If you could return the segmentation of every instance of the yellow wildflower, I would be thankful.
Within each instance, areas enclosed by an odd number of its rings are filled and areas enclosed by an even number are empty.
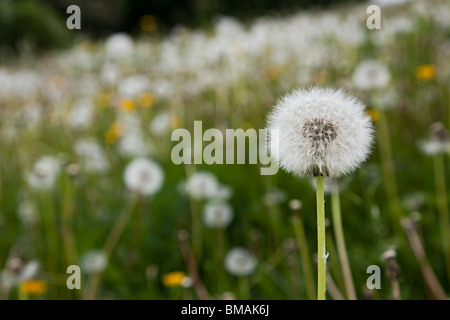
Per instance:
[[[30,296],[35,295],[42,295],[46,293],[48,289],[48,285],[45,281],[37,280],[27,280],[21,284],[20,289],[23,293]]]
[[[110,144],[114,144],[123,133],[123,125],[118,122],[113,122],[115,123],[112,123],[109,129],[105,134],[105,141]]]
[[[119,109],[123,111],[133,111],[136,107],[136,106],[135,102],[129,99],[121,99],[119,103]]]
[[[156,100],[154,95],[150,93],[144,93],[139,96],[139,103],[141,107],[147,108],[151,107],[155,104],[155,100]]]
[[[174,271],[176,272],[171,272],[164,275],[162,281],[164,285],[168,287],[172,287],[181,286],[183,280],[186,276],[183,272],[179,271]]]
[[[420,80],[425,81],[429,81],[435,78],[436,74],[436,70],[434,65],[430,64],[425,64],[427,65],[421,65],[416,68],[416,77]]]

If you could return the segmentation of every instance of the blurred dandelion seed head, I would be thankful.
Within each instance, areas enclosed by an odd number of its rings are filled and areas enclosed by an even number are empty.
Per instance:
[[[249,250],[239,247],[237,247],[230,250],[227,254],[225,258],[225,267],[228,272],[236,276],[247,276],[253,273],[257,265],[257,261],[253,254]]]
[[[222,201],[210,201],[206,203],[203,209],[203,220],[206,226],[213,228],[225,228],[229,226],[232,221],[234,216],[232,206]]]
[[[354,85],[357,89],[363,90],[382,89],[386,87],[389,83],[391,78],[390,73],[387,66],[383,62],[376,60],[369,59],[361,62],[356,68],[353,74],[352,80]]]
[[[162,186],[164,178],[164,173],[162,169],[159,164],[152,160],[145,158],[136,158],[128,164],[125,170],[124,175],[124,180],[127,188],[141,195],[146,196],[151,195],[159,191]]]
[[[107,265],[107,257],[104,251],[102,250],[94,249],[89,251],[88,251],[82,255],[81,260],[81,270],[86,273],[89,274],[96,273],[104,271]]]

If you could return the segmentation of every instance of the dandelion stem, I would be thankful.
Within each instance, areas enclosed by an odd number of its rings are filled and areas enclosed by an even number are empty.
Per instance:
[[[342,223],[341,211],[339,191],[338,187],[335,183],[331,192],[332,212],[332,217],[337,246],[338,250],[338,254],[342,269],[344,278],[345,286],[347,294],[347,298],[350,300],[355,300],[357,299],[353,281],[349,262],[346,247],[345,240]]]
[[[324,196],[324,176],[317,176],[316,198],[317,210],[318,252],[318,300],[326,300],[326,258],[327,260],[325,244],[326,246],[325,237],[325,219]]]
[[[416,229],[417,227],[411,219],[405,217],[402,221],[402,225],[406,233],[412,249],[420,266],[424,279],[430,290],[432,294],[436,299],[443,300],[447,300],[446,294],[434,272],[426,256],[425,251]]]
[[[448,208],[447,199],[447,194],[445,180],[445,173],[444,154],[438,154],[434,156],[435,187],[436,189],[437,204],[439,216],[439,223],[441,231],[442,244],[446,263],[448,280],[450,281],[450,228]]]
[[[384,110],[380,110],[379,115],[379,124],[377,132],[378,134],[378,141],[380,146],[381,164],[383,173],[383,177],[386,187],[387,196],[395,230],[400,230],[400,220],[402,216],[402,212],[398,192],[395,176],[395,173],[391,149],[388,125]]]
[[[136,203],[136,197],[130,197],[127,203],[124,207],[110,233],[107,239],[103,250],[107,260],[109,260],[110,257],[131,216]],[[90,286],[89,290],[87,294],[87,298],[91,300],[96,298],[97,292],[101,282],[102,272],[95,272],[90,280]]]
[[[306,288],[308,298],[312,300],[316,295],[316,291],[314,285],[314,281],[313,272],[311,266],[311,260],[309,252],[305,235],[303,223],[301,218],[298,214],[294,214],[292,218],[292,222],[296,238],[297,245],[301,259],[302,266]]]

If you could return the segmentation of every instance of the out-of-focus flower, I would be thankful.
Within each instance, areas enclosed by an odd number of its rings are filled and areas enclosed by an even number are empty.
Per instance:
[[[291,172],[299,176],[320,175],[328,176],[337,178],[354,170],[366,159],[369,153],[373,138],[373,126],[365,110],[365,106],[353,97],[340,90],[313,88],[308,90],[298,90],[283,97],[275,106],[268,118],[268,124],[270,135],[271,154],[286,171]]]
[[[421,65],[416,68],[416,75],[417,79],[424,81],[430,81],[434,79],[436,75],[436,70],[434,65],[430,64],[425,64],[427,65]]]
[[[0,274],[0,283],[1,287],[7,290],[11,289],[14,286],[31,279],[37,275],[39,268],[39,262],[36,260],[32,260],[26,263],[24,263],[21,258],[15,257],[8,260],[6,267]]]
[[[141,157],[149,155],[149,150],[151,146],[145,141],[140,131],[138,130],[134,130],[132,131],[127,131],[120,139],[118,146],[118,150],[121,155],[125,157]]]
[[[232,222],[234,214],[233,213],[233,208],[227,203],[220,201],[211,201],[206,203],[203,209],[203,220],[206,226],[213,228],[225,228]]]
[[[134,75],[123,79],[119,82],[117,90],[120,98],[125,99],[136,99],[141,94],[148,92],[149,86],[149,81],[147,77],[142,75]]]
[[[162,135],[166,133],[170,130],[170,122],[171,118],[170,113],[166,112],[162,112],[162,113],[157,114],[152,120],[149,125],[149,127],[150,131],[156,135]]]
[[[108,144],[112,144],[116,143],[119,138],[123,135],[124,129],[123,125],[119,122],[113,122],[107,132],[105,134],[105,140]]]
[[[190,176],[187,180],[185,186],[185,190],[187,194],[193,198],[198,200],[205,199],[212,199],[217,193],[219,189],[219,183],[216,176],[211,173],[204,171],[199,171]]]
[[[149,108],[155,105],[156,99],[154,95],[150,93],[146,92],[144,93],[143,93],[138,97],[139,105],[144,108]]]
[[[78,129],[85,129],[89,127],[92,123],[94,116],[94,107],[91,101],[85,100],[76,102],[67,116],[67,121],[69,125],[73,128]]]
[[[45,294],[48,290],[48,285],[45,281],[39,280],[31,279],[24,282],[20,285],[20,290],[25,294],[29,296],[37,296]]]
[[[179,271],[175,271],[163,275],[162,282],[164,286],[169,287],[175,287],[180,286],[183,284],[183,280],[186,278],[186,274],[183,272]]]
[[[356,68],[353,74],[353,83],[355,87],[361,90],[382,89],[388,85],[391,78],[390,73],[386,65],[380,61],[368,59],[361,62]]]
[[[51,189],[54,185],[60,171],[60,164],[57,158],[52,156],[41,156],[35,163],[31,171],[28,172],[26,176],[26,180],[28,184],[32,189],[39,190],[47,190]]]
[[[25,225],[30,226],[36,223],[38,217],[37,216],[36,210],[34,205],[33,202],[28,199],[26,199],[21,201],[18,205],[17,209],[17,213],[20,219]]]
[[[126,58],[131,56],[134,50],[134,45],[133,40],[128,34],[124,33],[117,33],[108,37],[105,43],[104,47],[106,56],[111,59],[121,59]]]
[[[137,158],[128,164],[125,170],[124,175],[124,180],[127,188],[141,195],[146,196],[151,195],[159,191],[163,183],[164,178],[164,174],[159,164],[158,164],[152,160],[145,158]]]
[[[130,112],[136,109],[136,104],[133,100],[129,99],[121,99],[119,102],[119,109],[122,111]]]
[[[81,271],[86,273],[89,274],[96,273],[104,271],[107,265],[107,258],[105,252],[102,250],[95,249],[85,252],[81,257]]]
[[[75,142],[74,147],[76,153],[81,160],[82,165],[88,173],[103,173],[109,170],[109,162],[103,149],[98,142],[91,138],[87,138],[83,139],[80,139]]]
[[[239,276],[245,276],[249,275],[253,273],[257,265],[256,259],[252,253],[248,250],[241,247],[237,247],[230,250],[227,254],[225,258],[225,267],[228,272],[234,275]]]
[[[433,155],[445,153],[450,152],[450,133],[445,129],[444,125],[440,122],[434,122],[430,127],[430,138],[427,140],[419,140],[419,147],[425,154],[429,155]]]

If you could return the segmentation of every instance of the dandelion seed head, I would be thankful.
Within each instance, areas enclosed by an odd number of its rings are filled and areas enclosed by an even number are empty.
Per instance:
[[[158,164],[152,160],[145,158],[137,158],[130,162],[127,166],[124,173],[124,180],[127,188],[141,195],[146,196],[151,195],[159,191],[163,183],[164,178],[164,174],[159,164]]]
[[[248,249],[237,247],[230,250],[227,254],[225,258],[225,267],[228,272],[234,275],[239,276],[245,276],[249,275],[254,272],[257,264],[256,258],[254,256]]]
[[[86,273],[89,274],[100,272],[101,272],[106,268],[107,264],[107,258],[105,252],[102,250],[97,249],[93,249],[84,253],[81,258],[81,270]]]
[[[376,60],[369,59],[361,62],[356,68],[354,72],[352,77],[353,83],[356,88],[361,90],[382,89],[388,85],[391,78],[390,73],[387,67],[383,62]]]
[[[203,220],[206,226],[213,228],[226,228],[232,221],[234,216],[232,207],[227,203],[220,201],[209,201],[205,206],[203,210]]]
[[[271,154],[278,162],[282,168],[299,176],[323,175],[337,178],[354,170],[367,158],[373,139],[373,129],[371,120],[365,110],[365,106],[353,97],[340,90],[317,88],[308,89],[300,89],[286,95],[280,99],[268,117],[268,124],[270,135]]]

